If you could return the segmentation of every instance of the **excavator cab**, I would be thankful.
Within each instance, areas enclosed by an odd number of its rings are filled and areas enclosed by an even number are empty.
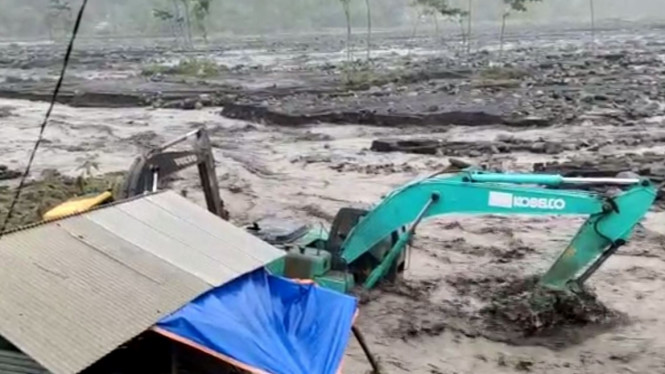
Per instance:
[[[278,246],[286,251],[286,256],[281,261],[279,271],[275,265],[275,272],[290,278],[303,279],[309,279],[326,288],[343,293],[348,293],[360,282],[364,282],[374,268],[380,264],[395,244],[404,228],[396,230],[385,238],[374,245],[350,266],[343,258],[342,246],[354,229],[365,217],[370,212],[364,209],[348,208],[343,208],[338,211],[333,221],[329,232],[310,228],[305,231],[306,226],[296,226],[281,232],[284,238],[290,235],[289,240],[282,241]],[[404,251],[393,264],[386,277],[390,281],[396,280],[399,273],[404,270],[406,257]],[[265,239],[265,235],[257,234],[261,237]],[[266,240],[273,243],[277,241],[273,240]],[[274,229],[265,229],[269,232]]]
[[[352,231],[358,224],[369,212],[368,210],[347,207],[339,210],[333,221],[329,237],[326,243],[326,250],[331,253],[333,260],[332,269],[349,269],[342,257],[342,246]],[[379,265],[389,251],[397,241],[404,228],[400,228],[381,240],[365,253],[357,260],[349,271],[353,276],[353,283],[362,282],[366,279],[374,268]],[[397,277],[398,273],[404,270],[406,257],[404,251],[395,262],[387,275],[388,281],[394,281]]]

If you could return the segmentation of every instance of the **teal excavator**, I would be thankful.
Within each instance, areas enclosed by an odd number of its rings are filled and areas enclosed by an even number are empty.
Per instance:
[[[492,173],[470,168],[453,174],[438,173],[407,184],[393,191],[370,210],[343,208],[338,212],[329,231],[301,223],[262,220],[247,227],[248,231],[286,252],[286,256],[268,266],[271,272],[288,277],[314,280],[322,286],[347,293],[360,283],[366,288],[372,288],[382,279],[394,279],[404,269],[406,248],[421,221],[444,215],[461,214],[528,215],[584,215],[589,216],[570,244],[540,280],[543,286],[559,290],[576,290],[613,254],[628,240],[634,228],[646,214],[655,200],[657,189],[649,180],[641,178],[569,178],[558,175]],[[225,219],[229,217],[219,193],[212,149],[205,127],[179,137],[136,158],[118,194],[107,192],[74,198],[55,207],[44,214],[44,219],[49,220],[89,210],[112,201],[130,198],[157,190],[170,175],[186,168],[197,165],[207,206],[210,212]],[[173,146],[191,138],[195,140],[192,150],[167,151]],[[608,185],[616,187],[613,193],[588,192],[585,188]]]
[[[588,217],[571,242],[540,280],[541,286],[556,290],[577,292],[586,280],[595,273],[606,260],[628,241],[635,227],[649,210],[656,198],[657,189],[649,180],[638,177],[630,178],[571,178],[558,175],[494,173],[469,169],[453,174],[436,174],[407,184],[395,190],[369,211],[341,210],[333,223],[329,236],[321,247],[292,249],[286,259],[286,269],[299,268],[298,274],[285,274],[313,279],[323,285],[345,292],[350,291],[359,280],[366,289],[372,288],[382,279],[395,276],[403,267],[405,249],[422,221],[444,215],[461,214],[524,215],[583,215]],[[610,192],[603,193],[588,191],[600,186],[611,187]]]

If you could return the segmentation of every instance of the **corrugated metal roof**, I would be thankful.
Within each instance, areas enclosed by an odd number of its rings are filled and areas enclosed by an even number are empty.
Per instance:
[[[49,374],[49,372],[35,361],[23,353],[4,350],[0,350],[0,373],[5,374]]]
[[[69,374],[81,371],[127,341],[149,328],[166,315],[178,309],[199,295],[283,256],[283,252],[172,192],[167,191],[7,234],[0,241],[0,334],[54,374]]]

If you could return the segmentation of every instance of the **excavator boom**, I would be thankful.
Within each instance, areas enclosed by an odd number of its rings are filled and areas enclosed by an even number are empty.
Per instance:
[[[410,183],[388,195],[353,228],[342,245],[341,258],[349,266],[370,249],[400,228],[409,227],[388,253],[383,261],[370,275],[365,287],[371,287],[384,276],[387,268],[403,249],[420,221],[447,214],[554,215],[584,215],[589,217],[570,244],[543,277],[541,283],[545,286],[556,289],[572,289],[586,280],[619,247],[627,241],[635,226],[649,210],[656,197],[656,189],[649,181],[642,179],[598,179],[566,178],[556,175],[484,173],[473,171],[466,171],[456,175],[447,177],[435,176]],[[586,191],[553,189],[540,186],[554,187],[585,184],[609,184],[627,186],[627,190],[616,196],[606,196]]]
[[[195,165],[197,166],[201,183],[205,198],[207,207],[210,212],[228,220],[228,214],[224,209],[223,202],[220,196],[217,178],[215,170],[215,163],[209,138],[205,128],[199,128],[153,149],[144,155],[139,156],[134,160],[120,193],[122,199],[132,197],[147,192],[155,192],[158,187],[159,181],[168,176]],[[193,137],[195,141],[191,150],[183,151],[166,151],[170,148]]]

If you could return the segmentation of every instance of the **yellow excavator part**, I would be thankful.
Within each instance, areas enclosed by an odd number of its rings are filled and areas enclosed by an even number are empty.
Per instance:
[[[112,192],[106,191],[104,193],[88,195],[73,198],[62,203],[46,212],[42,217],[45,221],[57,219],[87,211],[112,199],[113,197]]]

